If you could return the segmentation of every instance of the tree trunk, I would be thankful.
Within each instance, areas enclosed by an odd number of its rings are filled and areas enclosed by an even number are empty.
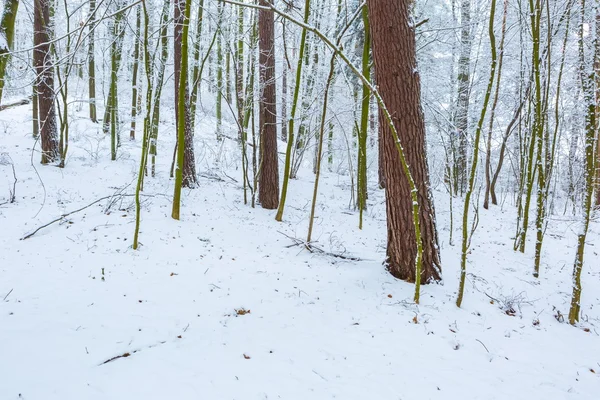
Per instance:
[[[168,32],[169,16],[170,0],[164,1],[160,19],[160,60],[156,75],[156,79],[154,87],[152,111],[150,127],[151,131],[149,141],[149,153],[151,156],[151,174],[155,177],[155,171],[157,151],[158,129],[160,118],[160,110],[161,96],[163,85],[165,72],[165,68],[168,57]],[[174,168],[175,158],[173,158],[170,177],[174,177]]]
[[[371,92],[367,85],[363,84],[362,90],[361,113],[360,129],[358,134],[357,181],[357,196],[359,212],[359,229],[363,228],[363,214],[367,207],[368,190],[367,171],[367,142]],[[370,60],[371,41],[368,14],[367,9],[363,7],[363,20],[364,30],[362,62],[362,73],[366,78],[370,80],[371,71]]]
[[[573,270],[573,289],[569,317],[570,325],[579,322],[581,311],[581,295],[582,289],[581,278],[584,260],[586,240],[592,211],[592,203],[595,167],[594,143],[597,129],[594,80],[595,81],[594,71],[589,70],[585,56],[585,26],[586,22],[585,7],[585,0],[580,0],[580,20],[578,36],[579,46],[579,72],[586,110],[585,119],[585,146],[584,175],[585,187],[583,195],[583,208],[581,218],[581,226],[578,233],[577,250]],[[600,56],[598,52],[600,48],[595,46],[596,57]]]
[[[179,127],[180,121],[184,121],[184,138],[183,145],[184,149],[183,174],[182,187],[192,188],[196,186],[197,180],[195,169],[195,162],[193,138],[193,133],[191,130],[191,124],[189,104],[188,77],[187,59],[183,60],[182,56],[187,57],[187,49],[185,55],[182,54],[183,46],[187,46],[187,38],[183,38],[184,23],[188,29],[189,19],[184,14],[186,4],[186,0],[176,0],[174,3],[174,76],[176,100],[175,107],[175,112],[177,132],[179,132]],[[180,95],[180,79],[185,80],[185,92]],[[179,118],[179,112],[185,112],[183,118]],[[180,100],[183,99],[183,107]],[[182,143],[179,139],[178,145]],[[182,74],[187,75],[182,78]]]
[[[193,141],[190,135],[191,131],[190,127],[189,110],[188,81],[188,41],[191,0],[176,0],[174,3],[174,47],[175,76],[177,100],[176,104],[177,130],[177,168],[175,172],[175,182],[172,213],[172,219],[180,220],[181,190],[183,186],[190,187],[194,187],[196,183],[196,179],[194,164],[192,164],[192,171],[189,170],[189,163],[193,161]],[[190,148],[192,157],[190,161]]]
[[[135,139],[136,127],[136,121],[138,106],[138,74],[140,54],[140,42],[139,38],[141,33],[141,8],[138,6],[136,14],[136,35],[134,39],[135,41],[134,47],[132,81],[132,91],[131,114],[130,137],[131,141]]]
[[[502,73],[502,64],[504,52],[504,47],[506,28],[506,23],[508,8],[508,0],[504,0],[501,38],[499,50],[498,71],[495,92],[491,110],[486,147],[485,176],[486,186],[483,207],[488,210],[491,191],[492,170],[491,165],[491,150],[493,131],[494,120],[500,92],[500,85]],[[493,204],[495,204],[496,199],[495,192],[494,195]]]
[[[90,0],[89,9],[90,15],[88,45],[88,75],[89,115],[92,122],[97,122],[96,95],[95,72],[95,43],[94,39],[95,33],[95,26],[96,0]]]
[[[4,8],[0,23],[0,34],[3,35],[6,40],[5,46],[0,48],[0,101],[1,103],[6,75],[6,70],[10,56],[10,51],[12,50],[14,39],[14,29],[19,2],[19,0],[5,0]]]
[[[368,6],[376,81],[382,98],[392,116],[417,189],[420,208],[419,218],[421,229],[423,252],[421,279],[423,283],[441,280],[441,269],[433,203],[430,192],[428,166],[426,161],[425,128],[420,96],[420,79],[416,67],[415,33],[410,12],[412,0],[367,0]],[[413,207],[410,184],[401,167],[400,156],[390,128],[381,112],[380,115],[381,142],[386,183],[386,200],[388,235],[387,254],[387,263],[390,273],[397,278],[412,282],[416,280],[415,260],[418,252],[418,246],[412,212]]]
[[[37,91],[42,155],[41,163],[45,164],[57,161],[59,157],[59,145],[56,121],[54,82],[54,68],[52,56],[50,50],[50,12],[51,0],[34,0],[34,63],[37,77],[36,78]]]
[[[119,124],[118,87],[119,73],[122,57],[122,49],[125,32],[124,20],[125,14],[120,12],[115,14],[110,24],[110,29],[112,34],[110,52],[110,62],[111,70],[109,91],[105,105],[105,111],[103,121],[103,129],[106,135],[110,133],[111,139],[111,160],[116,160],[117,156],[117,150],[120,145],[120,133]],[[125,3],[120,0],[114,3],[113,8],[117,12]]]
[[[458,135],[458,147],[456,159],[457,161],[454,172],[455,176],[454,188],[462,194],[465,192],[467,183],[468,133],[468,125],[470,82],[471,31],[471,23],[470,14],[471,0],[462,0],[461,9],[461,37],[460,54],[458,64],[458,74],[457,78],[458,86],[458,94],[455,118],[456,135]]]
[[[201,78],[201,67],[199,63],[200,57],[200,48],[204,18],[204,0],[200,0],[198,13],[196,27],[196,32],[194,40],[193,55],[193,59],[194,65],[191,82],[190,107],[191,128],[194,132],[195,126],[197,95],[199,85],[199,81]],[[201,66],[204,67],[204,61]],[[210,48],[209,50],[206,52],[210,52]]]
[[[288,120],[288,137],[286,149],[283,183],[281,195],[281,199],[275,219],[280,222],[282,221],[287,194],[287,189],[291,173],[291,169],[293,154],[292,152],[295,140],[295,133],[294,129],[296,112],[299,98],[300,87],[302,80],[302,72],[306,45],[307,29],[303,26],[297,63],[295,83],[290,113]],[[304,23],[307,24],[309,19],[311,6],[311,0],[305,0],[304,9]]]
[[[39,136],[39,110],[38,93],[37,84],[35,80],[32,86],[32,130],[33,138],[37,139]]]
[[[223,3],[219,2],[217,5],[218,9],[217,14],[218,24],[216,28],[217,30],[217,47],[216,51],[217,53],[215,63],[216,61],[216,91],[217,89],[216,98],[216,134],[217,140],[222,140],[222,112],[223,92],[224,88],[223,81],[223,71],[224,67],[223,58],[223,33],[222,29],[223,21]]]
[[[264,209],[276,209],[279,204],[279,184],[276,119],[276,91],[274,45],[274,16],[272,12],[260,9],[259,14],[259,77],[260,81],[259,116],[260,138],[260,174],[259,199]],[[263,7],[269,3],[265,0],[259,0]]]
[[[595,201],[594,203],[596,208],[600,208],[600,131],[599,127],[600,115],[600,9],[597,8],[596,12],[595,21],[596,25],[595,30],[596,40],[595,44],[594,65],[594,69],[596,89],[595,94],[596,116],[595,114],[596,122],[596,157],[595,174],[596,178],[595,187]]]

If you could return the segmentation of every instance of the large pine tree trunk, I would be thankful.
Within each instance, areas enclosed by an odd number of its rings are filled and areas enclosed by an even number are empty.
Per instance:
[[[189,21],[185,21],[184,14],[186,0],[176,0],[174,4],[174,61],[175,103],[176,125],[178,128],[179,120],[179,99],[182,53],[182,39],[184,23],[189,23]],[[195,169],[195,161],[193,137],[193,133],[191,127],[188,86],[186,84],[186,90],[183,96],[185,105],[182,109],[186,112],[184,117],[185,123],[184,157],[183,170],[183,177],[182,186],[192,188],[196,186],[197,180]]]
[[[429,186],[428,167],[426,161],[425,126],[420,101],[420,80],[416,70],[415,34],[410,13],[412,0],[367,0],[368,5],[376,80],[383,100],[392,116],[408,161],[418,192],[423,251],[423,260],[421,281],[425,283],[441,279],[440,261],[435,224],[435,214]],[[399,154],[389,126],[380,112],[381,143],[386,184],[386,199],[388,234],[387,255],[388,268],[392,275],[403,280],[414,282],[416,277],[415,261],[417,254],[417,248],[415,227],[413,222],[411,192],[409,182],[402,169]]]
[[[59,157],[59,145],[56,121],[54,82],[54,68],[52,56],[50,50],[50,36],[49,32],[50,20],[50,10],[51,0],[34,0],[34,48],[33,55],[36,74],[39,119],[42,153],[41,163],[44,164],[55,162]]]
[[[272,11],[259,10],[259,61],[260,81],[259,118],[261,150],[260,157],[259,199],[264,209],[276,209],[279,204],[279,185],[276,116],[276,95],[275,72],[274,41],[274,17]],[[260,4],[264,6],[269,2],[261,0]]]

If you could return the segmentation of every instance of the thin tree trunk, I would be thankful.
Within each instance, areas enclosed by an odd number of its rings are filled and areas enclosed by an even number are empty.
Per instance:
[[[32,135],[36,140],[39,136],[39,104],[38,100],[39,98],[38,94],[37,77],[32,86]]]
[[[217,6],[218,8],[217,39],[217,43],[216,69],[217,73],[216,80],[217,78],[216,87],[217,92],[216,95],[216,134],[217,140],[222,140],[222,107],[224,86],[223,83],[223,71],[224,67],[223,58],[223,33],[222,29],[223,21],[223,3],[219,2]]]
[[[287,53],[287,38],[286,21],[283,21],[283,31],[282,35],[283,39],[284,53],[285,56],[282,68],[282,82],[281,105],[281,134],[280,136],[282,141],[285,142],[288,140],[288,127],[287,123],[288,113],[287,107],[288,97],[288,70],[290,66],[287,62],[288,58]]]
[[[105,111],[103,123],[105,133],[110,133],[111,141],[111,160],[116,160],[117,154],[117,149],[120,145],[120,136],[118,110],[119,112],[118,101],[118,74],[120,67],[122,56],[122,48],[125,31],[123,21],[125,17],[124,13],[120,12],[115,15],[111,24],[111,28],[112,38],[110,54],[111,60],[110,59],[111,70],[109,91],[105,107]],[[119,10],[123,4],[119,1],[113,6],[115,10]]]
[[[367,142],[371,92],[368,86],[363,84],[362,92],[361,113],[361,121],[358,142],[358,153],[357,194],[359,213],[359,229],[363,228],[363,214],[367,207],[367,195],[368,191],[367,176]],[[370,53],[371,43],[369,21],[367,8],[363,7],[363,12],[364,38],[362,60],[362,74],[369,80],[371,73],[370,60]]]
[[[456,135],[458,136],[457,163],[455,170],[454,184],[455,190],[462,194],[466,192],[467,180],[468,137],[468,122],[469,108],[470,86],[470,66],[472,38],[471,33],[471,17],[470,12],[471,4],[471,0],[462,0],[461,7],[461,37],[460,54],[458,64],[458,74],[457,78],[458,88],[458,94],[455,119]]]
[[[142,8],[138,7],[136,13],[136,29],[133,60],[132,85],[131,119],[130,132],[130,139],[135,140],[136,126],[138,94],[138,75],[140,52],[140,43],[141,21],[141,9]]]
[[[153,96],[153,110],[151,118],[149,145],[149,152],[151,156],[151,174],[155,177],[155,170],[157,151],[158,131],[158,127],[160,120],[160,109],[161,97],[164,80],[165,69],[168,56],[168,30],[169,16],[170,0],[166,0],[163,4],[160,21],[160,46],[161,50],[160,63],[157,73]],[[170,176],[174,177],[174,172],[175,154]],[[174,153],[176,152],[176,147]]]
[[[145,0],[142,4],[144,17],[143,22],[143,56],[146,79],[147,82],[145,108],[145,112],[142,143],[142,148],[135,195],[136,213],[136,218],[133,245],[133,249],[137,250],[139,246],[139,235],[141,215],[141,205],[140,194],[143,184],[144,172],[146,168],[148,153],[148,149],[151,133],[151,120],[153,92],[152,78],[151,59],[149,48],[149,15]]]
[[[281,198],[276,216],[276,220],[280,222],[283,220],[283,214],[285,206],[287,194],[287,190],[291,173],[292,161],[292,152],[294,144],[295,133],[294,129],[296,112],[297,108],[301,82],[302,76],[302,69],[304,61],[304,55],[306,44],[307,29],[303,26],[301,37],[296,74],[294,91],[289,119],[288,134],[285,162],[283,184],[281,195]],[[310,14],[310,8],[311,0],[305,0],[304,19],[304,23],[307,24]]]
[[[496,82],[496,88],[490,114],[488,133],[486,147],[486,155],[485,172],[486,186],[483,205],[484,209],[488,209],[491,189],[491,149],[494,119],[500,91],[500,85],[502,74],[502,69],[506,28],[506,21],[508,9],[508,0],[504,0],[501,37],[499,49],[498,66],[498,70]]]
[[[95,71],[95,44],[96,0],[90,0],[89,9],[90,16],[88,38],[88,85],[89,107],[89,116],[93,123],[97,122],[96,94]]]
[[[583,93],[586,106],[585,125],[585,190],[583,200],[583,205],[582,226],[578,236],[577,250],[573,270],[573,291],[569,316],[569,322],[572,324],[579,322],[580,316],[581,304],[580,306],[582,289],[581,282],[581,277],[584,260],[585,245],[592,209],[594,177],[595,170],[594,155],[595,150],[594,146],[596,133],[596,106],[594,100],[594,82],[595,80],[594,71],[588,72],[588,68],[586,64],[584,46],[585,0],[580,0],[581,10],[581,19],[579,29],[579,70]],[[595,42],[596,56],[600,56],[597,52],[600,50]],[[596,13],[596,19],[599,11],[597,4],[594,8]],[[596,36],[595,41],[600,40]]]
[[[196,26],[196,33],[194,41],[194,52],[193,54],[194,66],[191,83],[190,107],[191,129],[193,133],[195,126],[197,96],[199,84],[201,77],[201,67],[199,63],[200,57],[200,48],[204,18],[204,0],[200,0]]]
[[[0,104],[1,102],[6,79],[6,70],[10,57],[10,52],[13,48],[14,36],[15,30],[14,30],[19,1],[20,0],[5,0],[3,13],[0,22],[0,35],[4,37],[6,46],[0,47]]]
[[[456,303],[459,308],[462,303],[466,278],[466,268],[467,258],[471,237],[473,230],[469,224],[469,211],[471,206],[470,202],[474,187],[475,179],[477,168],[480,139],[494,82],[497,65],[497,56],[494,29],[494,21],[496,4],[496,0],[492,0],[489,19],[489,32],[491,52],[492,57],[490,71],[489,79],[480,116],[475,134],[475,140],[473,148],[473,156],[468,183],[466,189],[465,199],[463,211],[462,232],[461,261],[461,273],[458,294]]]

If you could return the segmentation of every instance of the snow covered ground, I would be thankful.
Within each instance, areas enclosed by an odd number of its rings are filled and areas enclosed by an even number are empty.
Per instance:
[[[119,161],[109,162],[109,139],[83,118],[72,121],[70,156],[66,169],[39,166],[39,142],[32,156],[30,105],[0,113],[0,150],[13,160],[18,178],[16,203],[0,206],[0,350],[0,399],[333,399],[599,399],[600,388],[600,222],[592,223],[583,273],[582,326],[572,327],[557,320],[558,313],[567,314],[571,295],[570,282],[577,224],[570,216],[552,216],[545,241],[541,279],[532,278],[533,243],[524,255],[512,251],[515,209],[509,204],[480,212],[481,219],[469,258],[469,277],[462,310],[454,305],[458,283],[459,245],[449,246],[449,203],[444,191],[435,193],[445,284],[423,287],[421,305],[412,304],[413,285],[395,280],[381,266],[385,253],[385,206],[382,192],[372,188],[364,231],[357,229],[358,214],[349,209],[349,177],[327,174],[321,187],[314,235],[324,250],[360,257],[361,261],[350,261],[312,254],[292,245],[288,236],[306,238],[313,176],[307,168],[292,184],[283,224],[275,221],[273,212],[243,205],[235,142],[215,142],[211,120],[200,125],[196,145],[200,188],[184,192],[182,221],[170,219],[172,183],[167,177],[173,142],[173,126],[161,130],[158,175],[146,180],[140,251],[131,250],[134,221],[133,197],[116,195],[133,193],[140,145],[124,138]],[[42,230],[26,241],[20,238],[60,216],[113,193],[115,195]],[[0,165],[0,204],[7,198],[13,175],[9,165]]]

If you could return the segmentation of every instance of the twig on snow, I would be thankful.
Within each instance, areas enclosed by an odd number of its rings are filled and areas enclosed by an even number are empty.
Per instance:
[[[43,229],[55,223],[62,221],[67,217],[71,215],[75,214],[88,208],[104,200],[116,198],[114,194],[113,195],[105,196],[100,198],[85,206],[73,211],[63,214],[51,221],[39,227],[32,232],[22,237],[20,240],[25,240],[33,236]],[[135,196],[135,194],[118,194],[117,197],[131,197]],[[146,197],[154,197],[154,195],[143,195]]]
[[[485,349],[489,354],[490,352],[483,342],[481,340],[477,339],[475,340],[478,341]]]
[[[317,246],[316,246],[314,242],[308,242],[302,239],[290,236],[280,231],[278,232],[294,242],[294,243],[285,247],[289,248],[298,246],[303,247],[307,250],[312,253],[325,255],[346,260],[355,261],[363,261],[360,258],[352,256],[347,256],[342,253],[338,253],[328,252]]]
[[[4,302],[12,292],[14,289],[14,288],[12,289],[7,293],[3,299]]]

